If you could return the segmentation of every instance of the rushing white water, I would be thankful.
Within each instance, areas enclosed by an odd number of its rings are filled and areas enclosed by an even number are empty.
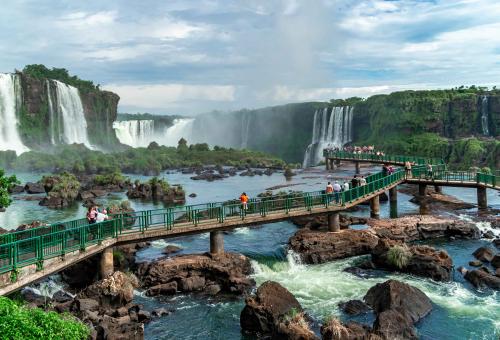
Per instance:
[[[66,144],[72,144],[74,143],[83,144],[90,148],[92,148],[88,138],[87,127],[87,123],[84,112],[83,106],[78,89],[57,80],[51,80],[55,85],[55,90],[56,106],[52,100],[53,93],[49,82],[47,85],[48,91],[49,111],[51,138],[52,143],[55,144],[62,142]]]
[[[488,108],[489,100],[488,96],[484,95],[482,98],[481,105],[481,123],[482,131],[483,135],[489,136],[488,116],[489,111]]]
[[[353,107],[346,106],[344,107],[333,107],[330,113],[329,113],[327,108],[314,112],[312,138],[311,143],[307,148],[304,156],[303,167],[306,167],[316,165],[322,157],[322,152],[325,147],[341,147],[352,140],[352,123]]]
[[[133,147],[144,147],[148,146],[154,133],[154,120],[127,120],[125,121],[117,121],[113,122],[113,127],[120,142],[123,144],[129,145]]]
[[[190,118],[181,118],[173,120],[173,125],[160,131],[155,128],[154,120],[136,120],[116,121],[113,123],[113,127],[120,142],[133,147],[147,147],[151,142],[155,142],[161,145],[170,146],[177,146],[178,142],[181,138],[191,141],[193,124],[194,119]]]
[[[13,150],[18,154],[25,152],[29,150],[23,143],[18,132],[18,124],[17,113],[21,105],[21,86],[19,76],[14,74],[0,74],[0,150]]]
[[[241,132],[241,144],[239,148],[244,149],[248,147],[249,130],[250,124],[250,117],[251,117],[250,113],[243,113],[241,119],[242,123]]]

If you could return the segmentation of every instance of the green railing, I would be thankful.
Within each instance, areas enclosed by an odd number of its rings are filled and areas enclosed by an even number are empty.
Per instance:
[[[359,186],[343,192],[326,194],[322,191],[318,191],[302,193],[292,193],[286,196],[274,196],[249,200],[247,209],[243,209],[238,201],[220,202],[125,213],[113,215],[111,220],[93,224],[79,225],[82,220],[71,221],[53,225],[60,228],[64,225],[69,228],[50,231],[53,226],[46,228],[37,228],[35,234],[30,238],[27,233],[20,238],[14,235],[15,240],[9,241],[3,237],[4,244],[0,244],[0,273],[14,271],[18,268],[29,265],[36,264],[38,269],[42,269],[45,260],[79,250],[85,250],[88,246],[98,244],[104,240],[127,234],[144,232],[151,228],[162,228],[171,230],[178,226],[182,227],[221,223],[230,220],[240,220],[244,222],[247,217],[264,216],[280,213],[288,214],[293,211],[311,212],[335,206],[340,207],[365,197],[377,191],[404,180],[404,171],[398,170],[394,173],[385,177],[375,173],[364,186]],[[36,234],[43,230],[41,235]],[[21,235],[17,233],[10,234]]]
[[[377,155],[373,153],[356,153],[341,151],[337,151],[325,149],[323,152],[323,157],[357,160],[374,161],[392,163],[397,163],[401,164],[408,161],[417,165],[430,164],[436,165],[441,164],[445,164],[443,160],[438,158],[420,157],[413,156],[391,155]]]

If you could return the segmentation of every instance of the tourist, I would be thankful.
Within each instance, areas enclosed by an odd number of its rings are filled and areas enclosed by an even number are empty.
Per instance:
[[[95,206],[91,206],[90,208],[89,206],[86,217],[89,224],[92,224],[96,222],[97,212],[96,213],[96,208]]]
[[[341,187],[338,181],[335,181],[334,185],[333,186],[333,190],[336,194],[337,193],[341,191]]]
[[[357,187],[359,183],[358,182],[358,178],[356,174],[352,179],[351,181],[352,185],[352,189],[353,188]]]
[[[329,183],[328,181],[325,191],[326,194],[332,194],[334,190],[333,186],[330,181]]]
[[[248,201],[249,199],[246,193],[244,192],[243,192],[240,197],[240,200],[242,207],[243,210],[247,210],[248,206]]]
[[[97,210],[96,221],[97,223],[102,222],[109,219],[107,213],[107,212],[104,208],[103,212],[101,212]]]
[[[404,167],[405,165],[406,178],[411,178],[412,176],[412,166],[410,162],[408,161],[406,161]]]
[[[433,168],[431,164],[429,164],[431,163],[427,164],[427,174],[428,178],[432,179],[433,177]]]
[[[365,186],[367,183],[366,178],[365,180],[364,176],[361,176],[361,179],[359,180],[360,182],[360,186]]]
[[[350,188],[349,182],[348,181],[344,181],[343,186],[343,190],[344,192],[349,190]]]

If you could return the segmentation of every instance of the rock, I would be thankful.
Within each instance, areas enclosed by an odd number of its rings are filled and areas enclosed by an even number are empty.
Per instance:
[[[500,248],[500,238],[497,238],[492,241],[492,242],[495,247]]]
[[[31,289],[27,288],[22,290],[21,294],[24,300],[25,301],[29,304],[37,307],[45,305],[51,301],[51,299],[47,297],[40,295],[36,293]]]
[[[128,315],[128,310],[127,308],[123,306],[124,307],[117,308],[113,316],[117,317],[121,317],[127,315]]]
[[[495,276],[500,277],[500,268],[497,268],[495,271]]]
[[[74,303],[73,300],[70,300],[68,301],[57,303],[54,304],[54,309],[59,313],[69,313],[71,310]]]
[[[256,294],[245,299],[245,306],[240,315],[240,324],[242,329],[249,332],[263,334],[271,334],[275,333],[278,326],[284,319],[286,315],[289,315],[294,312],[298,313],[303,311],[302,307],[296,299],[288,290],[277,283],[272,281],[266,281],[258,288]]]
[[[97,311],[99,308],[99,303],[97,300],[89,298],[78,298],[74,300],[74,307],[72,308],[76,308],[77,311]]]
[[[27,182],[24,188],[27,193],[30,194],[39,194],[46,193],[44,186],[41,183]]]
[[[342,303],[339,304],[339,306],[343,311],[345,313],[351,315],[357,315],[362,314],[367,312],[371,309],[370,308],[367,304],[360,300],[349,300],[349,301]]]
[[[484,237],[482,238],[491,239],[495,238],[495,236],[492,230],[490,230],[486,231],[485,234],[484,232],[482,236]]]
[[[211,255],[207,254],[199,255],[195,254],[185,255],[179,255],[172,257],[158,260],[151,263],[141,263],[137,271],[142,283],[145,288],[150,288],[149,294],[157,295],[162,293],[163,289],[168,294],[174,293],[173,287],[158,286],[164,284],[168,284],[174,281],[177,282],[177,290],[187,292],[205,290],[209,285],[217,284],[221,288],[221,292],[233,294],[242,294],[250,289],[254,286],[255,282],[247,277],[252,271],[251,265],[249,259],[242,255],[231,253],[225,253],[221,255]]]
[[[315,232],[307,230],[299,230],[295,235],[290,238],[289,243],[291,249],[300,255],[304,262],[310,264],[317,264],[358,255],[369,254],[373,248],[377,245],[378,239],[371,231],[363,230],[342,230],[336,233]]]
[[[196,193],[192,193],[188,195],[190,196],[189,197],[193,198],[198,196],[197,195]]]
[[[483,263],[481,261],[477,260],[472,260],[474,261],[470,261],[469,264],[470,266],[477,267],[481,267]]]
[[[496,269],[500,268],[500,254],[496,254],[492,259],[490,264]]]
[[[494,276],[482,270],[476,270],[469,271],[463,276],[477,288],[483,288],[488,287],[496,290],[500,290],[500,277]]]
[[[8,192],[12,194],[16,194],[23,193],[25,191],[25,187],[21,185],[18,185],[14,184],[9,187]]]
[[[371,328],[357,322],[351,321],[344,325],[340,321],[335,318],[330,318],[326,323],[321,326],[321,334],[323,340],[345,340],[364,339],[377,340],[379,339],[375,334],[370,334]]]
[[[410,319],[412,323],[415,323],[432,311],[432,307],[430,299],[420,290],[407,284],[394,280],[389,280],[385,282],[377,284],[368,290],[363,300],[378,314],[391,309],[399,312]]]
[[[151,313],[145,310],[140,310],[137,314],[139,323],[140,322],[145,322],[149,321],[151,317]]]
[[[100,305],[106,308],[116,308],[132,301],[133,297],[133,290],[138,287],[138,279],[132,274],[127,274],[117,271],[108,277],[102,280],[96,282],[89,286],[77,295],[81,297],[93,298],[99,301]]]
[[[68,293],[63,291],[64,290],[60,290],[53,294],[52,299],[54,301],[59,303],[63,303],[74,300],[73,299],[73,297],[69,294]]]
[[[378,314],[373,326],[374,333],[381,335],[385,339],[418,339],[417,335],[412,323],[411,319],[405,316],[405,314],[396,309],[390,309],[382,312]]]
[[[163,295],[172,295],[176,293],[177,291],[177,281],[173,281],[165,284],[161,284],[154,286],[150,287],[146,292],[146,295],[150,296]]]
[[[172,245],[168,245],[163,249],[162,253],[167,255],[171,254],[176,253],[182,250],[183,249],[177,246]]]
[[[98,275],[99,261],[99,254],[83,260],[69,267],[61,272],[61,276],[64,281],[73,288],[82,289],[92,284],[96,279]]]
[[[169,315],[171,312],[166,310],[165,308],[155,308],[151,313],[152,316],[155,317],[160,317],[165,315]]]
[[[457,271],[463,275],[465,275],[466,274],[468,270],[462,266],[461,266],[457,268]]]
[[[487,267],[483,266],[480,268],[478,269],[481,270],[485,272],[486,273],[490,274],[490,271]]]
[[[494,255],[494,253],[492,249],[488,247],[481,247],[474,251],[472,255],[482,262],[489,262],[493,259]]]
[[[195,180],[205,180],[211,182],[215,180],[221,180],[227,177],[227,176],[224,175],[219,173],[214,173],[210,171],[206,171],[194,176],[190,177],[190,179]]]
[[[209,285],[205,288],[205,292],[210,295],[214,295],[218,294],[221,290],[221,288],[220,286],[216,284],[211,284],[213,285]]]

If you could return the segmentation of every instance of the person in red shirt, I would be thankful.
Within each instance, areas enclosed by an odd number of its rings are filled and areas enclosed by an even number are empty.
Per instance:
[[[243,192],[240,197],[240,201],[242,205],[242,209],[247,210],[248,206],[248,201],[249,199],[246,193],[244,192]]]

